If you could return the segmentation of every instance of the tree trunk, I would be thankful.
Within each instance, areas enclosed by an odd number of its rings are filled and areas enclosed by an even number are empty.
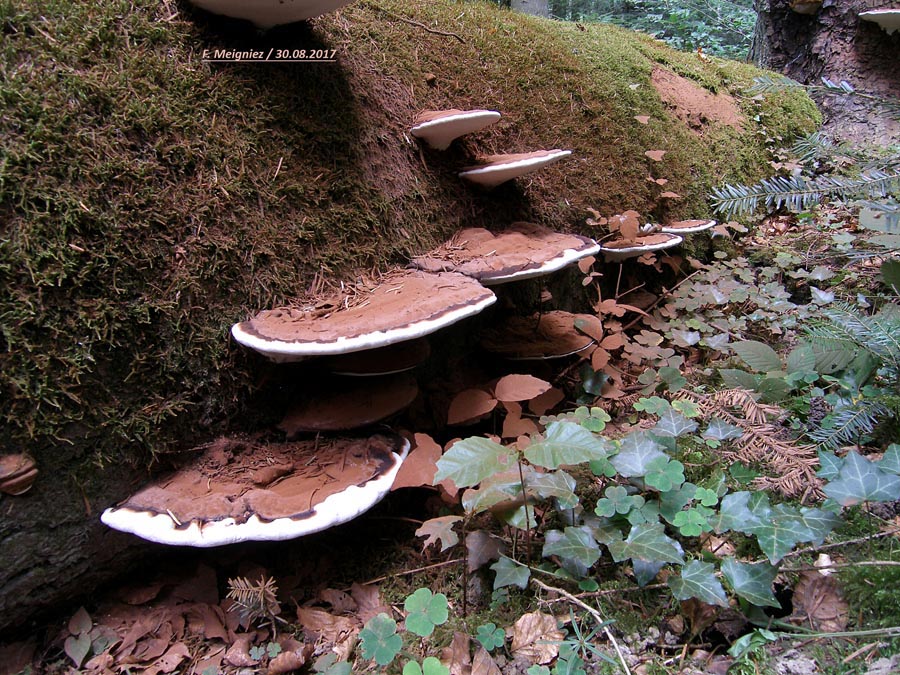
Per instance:
[[[888,6],[885,0],[825,0],[820,9],[811,14],[802,14],[791,9],[798,4],[797,0],[756,0],[758,15],[750,57],[760,66],[779,71],[803,84],[818,85],[824,76],[835,82],[846,81],[856,89],[882,97],[896,98],[900,89],[900,69],[897,65],[900,54],[900,32],[889,35],[876,24],[859,19],[858,14],[868,9]],[[826,119],[825,128],[843,140],[882,144],[900,141],[900,124],[858,97],[831,95],[816,97]]]
[[[510,7],[515,11],[542,17],[549,18],[550,14],[549,7],[549,0],[510,0]]]

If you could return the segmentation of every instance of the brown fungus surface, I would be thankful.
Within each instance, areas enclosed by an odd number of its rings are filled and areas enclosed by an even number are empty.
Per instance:
[[[30,489],[38,473],[34,460],[28,454],[11,454],[0,457],[0,491],[14,496],[23,494]]]
[[[413,265],[429,272],[452,271],[468,275],[487,285],[496,284],[548,274],[599,251],[599,247],[593,239],[579,235],[558,233],[534,223],[518,222],[513,224],[507,230],[494,234],[483,228],[469,228],[461,231],[439,247],[412,260]]]

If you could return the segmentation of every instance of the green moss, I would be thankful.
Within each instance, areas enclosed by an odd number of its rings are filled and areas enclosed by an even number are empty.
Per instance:
[[[759,125],[749,117],[744,131],[712,127],[699,136],[668,115],[648,81],[654,63],[661,63],[712,90],[739,92],[755,71],[747,66],[698,60],[618,28],[546,22],[477,3],[385,1],[376,6],[361,1],[314,23],[283,27],[263,37],[241,24],[199,13],[170,15],[173,6],[151,0],[98,2],[4,2],[0,14],[5,39],[0,46],[0,360],[0,445],[51,454],[64,441],[93,463],[126,457],[143,462],[153,455],[232,428],[249,429],[260,422],[252,405],[261,361],[230,344],[228,328],[258,310],[303,296],[317,273],[335,280],[400,263],[465,225],[501,226],[519,218],[537,220],[562,229],[580,228],[588,205],[611,213],[632,207],[649,214],[658,204],[647,174],[664,175],[684,198],[672,215],[700,215],[708,188],[721,181],[750,182],[760,176],[766,156]],[[455,173],[477,154],[571,147],[575,158],[528,180],[486,192],[461,184]],[[405,133],[417,110],[450,107],[493,107],[505,113],[502,122],[442,153],[418,148]],[[272,45],[304,47],[327,46],[338,51],[337,64],[212,64],[201,60],[204,47]],[[747,112],[757,110],[769,135],[786,136],[810,125],[815,115],[806,98],[794,92],[774,102],[741,102]],[[642,152],[666,148],[665,162],[653,167]],[[397,17],[411,19],[452,35],[430,33]],[[636,114],[653,115],[654,125],[636,124]]]

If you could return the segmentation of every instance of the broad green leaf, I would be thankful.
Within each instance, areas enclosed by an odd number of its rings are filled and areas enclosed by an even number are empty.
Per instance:
[[[900,294],[900,260],[888,260],[881,263],[881,281],[887,286],[893,289],[895,293]]]
[[[420,588],[406,598],[403,609],[408,613],[405,622],[406,629],[421,637],[426,637],[432,634],[436,625],[441,625],[447,621],[449,615],[447,597],[443,593],[433,594],[429,588]]]
[[[791,387],[783,377],[768,377],[761,380],[756,389],[762,394],[762,400],[766,402],[778,402],[784,400],[790,395]]]
[[[516,460],[516,450],[482,437],[473,437],[455,443],[437,462],[438,470],[433,481],[436,483],[449,478],[459,487],[469,487],[477,484],[492,475],[510,468]]]
[[[725,495],[721,501],[718,516],[712,524],[717,533],[722,533],[731,530],[748,533],[746,528],[750,528],[762,525],[763,521],[751,508],[750,501],[754,493],[746,491],[741,491]]]
[[[820,449],[818,452],[818,458],[820,462],[820,468],[815,475],[826,481],[830,481],[836,479],[839,475],[844,462],[843,458],[838,457],[834,452],[828,450]]]
[[[815,353],[809,344],[802,343],[791,351],[788,356],[786,365],[788,373],[803,373],[815,370],[816,358]]]
[[[666,535],[662,523],[657,522],[633,526],[626,540],[620,541],[613,541],[606,544],[615,562],[621,562],[629,558],[647,561],[664,562],[681,562],[683,558],[683,550],[677,542]]]
[[[737,342],[731,344],[731,348],[747,366],[758,372],[765,373],[772,371],[777,371],[782,369],[782,361],[778,354],[768,345],[764,343],[750,340]]]
[[[900,444],[893,443],[889,445],[882,458],[877,464],[878,468],[882,471],[894,474],[900,474]]]
[[[712,529],[706,517],[702,512],[697,509],[692,508],[685,511],[679,511],[672,520],[672,524],[679,529],[682,536],[698,536],[703,533]]]
[[[772,564],[776,563],[794,548],[797,543],[811,541],[817,537],[817,533],[813,532],[805,522],[799,511],[784,504],[779,504],[771,508],[764,516],[760,515],[762,522],[751,527],[745,527],[743,531],[756,536],[759,546]]]
[[[758,606],[780,607],[780,603],[776,599],[772,591],[772,585],[779,569],[766,563],[751,564],[741,563],[732,558],[727,558],[722,562],[721,569],[729,584],[736,594],[742,597],[752,604]]]
[[[681,485],[678,489],[660,493],[659,498],[659,512],[667,521],[672,522],[677,513],[679,512],[693,500],[696,494],[697,486],[692,483],[688,482]]]
[[[579,500],[575,493],[576,482],[574,478],[564,471],[559,470],[551,472],[543,473],[533,472],[526,480],[526,488],[529,495],[534,494],[543,499],[554,498],[558,500],[560,508],[568,510],[576,507]]]
[[[66,654],[73,662],[78,669],[90,651],[91,643],[91,639],[87,633],[81,633],[77,635],[71,635],[66,638],[64,642],[64,650]]]
[[[832,341],[820,340],[805,343],[809,345],[815,355],[815,371],[820,374],[824,375],[831,374],[843,370],[852,362],[856,355],[855,349],[848,349],[846,344]]]
[[[900,476],[882,471],[877,466],[854,451],[850,451],[846,456],[837,479],[827,484],[824,488],[825,494],[839,503],[843,506],[848,506],[867,501],[883,502],[900,499]]]
[[[649,463],[657,458],[667,456],[659,450],[660,446],[646,431],[637,431],[629,434],[622,439],[619,452],[609,460],[621,476],[630,477],[637,477],[645,475]]]
[[[651,430],[655,435],[676,438],[696,430],[698,426],[697,422],[689,419],[676,410],[669,408],[660,414],[658,422]]]
[[[374,660],[379,666],[386,666],[391,663],[402,648],[402,638],[396,633],[397,627],[396,622],[383,612],[368,621],[360,632],[359,637],[364,658]]]
[[[558,556],[567,570],[579,576],[585,576],[590,568],[600,557],[600,551],[599,546],[593,537],[590,528],[583,526],[581,527],[567,527],[564,531],[550,530],[546,532],[543,550],[543,556],[548,557],[552,555]]]
[[[513,502],[521,499],[522,485],[518,471],[506,471],[494,475],[482,481],[478,488],[465,490],[462,497],[462,504],[467,513],[480,513],[505,502]],[[523,471],[527,482],[530,476],[530,468]]]
[[[744,486],[748,485],[761,474],[754,469],[740,462],[735,462],[729,466],[728,472],[739,484]]]
[[[706,603],[723,607],[728,607],[728,601],[724,589],[715,575],[715,566],[710,563],[693,560],[685,564],[680,575],[672,575],[668,580],[668,584],[676,598],[683,601],[694,598]]]
[[[519,565],[509,558],[505,556],[501,556],[499,560],[489,567],[496,572],[493,588],[495,590],[508,586],[515,586],[521,589],[526,589],[530,576],[530,571],[527,567]]]
[[[645,412],[651,414],[660,415],[671,408],[671,405],[668,400],[657,396],[639,399],[634,405],[634,409],[640,412]]]
[[[610,452],[608,443],[578,424],[567,422],[554,422],[547,427],[543,440],[531,443],[525,451],[525,456],[532,464],[546,468],[555,469],[564,464],[569,465],[607,458]]]
[[[743,370],[720,368],[719,372],[725,386],[729,388],[741,388],[754,391],[762,377]]]
[[[817,546],[821,545],[829,533],[840,524],[841,520],[838,514],[831,511],[817,508],[801,507],[800,512],[800,516],[803,523],[810,531],[811,538],[807,540]]]

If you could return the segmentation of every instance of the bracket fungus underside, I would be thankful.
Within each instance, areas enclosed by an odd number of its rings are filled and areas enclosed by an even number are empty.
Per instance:
[[[494,234],[483,228],[470,228],[460,231],[447,242],[427,253],[412,259],[412,265],[428,272],[453,271],[470,276],[487,286],[536,277],[551,273],[598,252],[600,247],[593,239],[579,235],[558,233],[538,225],[524,222],[512,223],[507,230]]]
[[[878,25],[890,35],[896,31],[900,30],[900,8],[882,8],[865,11],[860,13],[859,18],[863,20],[876,23]]]
[[[476,109],[465,111],[454,109],[439,111],[426,111],[417,116],[410,130],[410,134],[425,141],[430,147],[439,150],[445,150],[457,137],[478,131],[494,123],[500,119],[501,115],[498,111]]]
[[[378,503],[389,491],[410,447],[408,440],[398,436],[381,434],[362,439],[334,438],[265,445],[230,439],[219,439],[189,465],[139,491],[123,502],[103,512],[101,519],[107,526],[158,543],[206,548],[247,541],[274,541],[291,539],[317,532],[351,520]]]
[[[514,154],[495,155],[484,157],[481,165],[470,167],[459,173],[460,177],[477,184],[487,187],[494,187],[517,177],[522,176],[554,163],[572,154],[572,150],[553,149]]]

